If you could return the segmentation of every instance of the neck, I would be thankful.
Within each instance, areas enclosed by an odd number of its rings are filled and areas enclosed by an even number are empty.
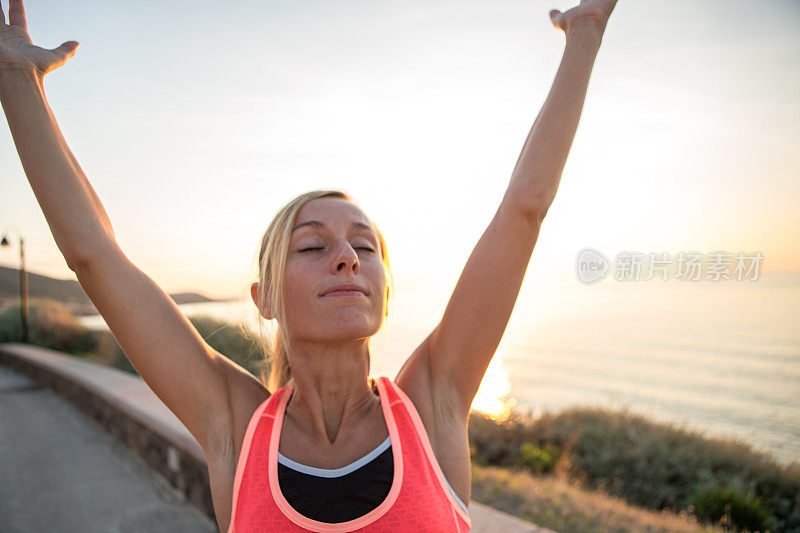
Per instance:
[[[367,384],[370,358],[368,339],[355,339],[333,344],[294,342],[287,351],[294,381],[293,392],[286,410],[286,416],[292,418],[297,425],[318,440],[327,439],[332,445],[343,428],[353,427],[364,420],[366,414],[375,407],[377,399]]]

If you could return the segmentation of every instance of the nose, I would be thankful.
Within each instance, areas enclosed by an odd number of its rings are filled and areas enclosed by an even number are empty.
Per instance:
[[[352,246],[345,241],[339,248],[334,260],[334,271],[339,272],[343,270],[351,270],[354,272],[358,272],[360,265],[357,254]]]

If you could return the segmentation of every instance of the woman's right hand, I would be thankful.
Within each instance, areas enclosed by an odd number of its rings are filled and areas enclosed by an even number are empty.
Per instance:
[[[0,76],[4,71],[15,70],[32,71],[41,76],[62,65],[73,56],[79,45],[77,41],[68,41],[53,49],[46,49],[32,44],[28,33],[23,2],[22,0],[10,0],[9,13],[9,21],[7,25],[2,6],[2,0],[0,0]]]

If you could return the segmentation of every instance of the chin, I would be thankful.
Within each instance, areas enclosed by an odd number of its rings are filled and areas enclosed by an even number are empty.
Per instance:
[[[337,321],[329,327],[325,328],[326,337],[332,340],[342,340],[369,337],[375,334],[380,328],[380,322],[373,319],[364,317],[358,320],[347,320]]]

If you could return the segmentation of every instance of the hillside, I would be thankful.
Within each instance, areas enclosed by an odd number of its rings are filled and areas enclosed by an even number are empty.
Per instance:
[[[97,314],[97,310],[87,296],[76,279],[58,279],[27,271],[29,298],[39,297],[52,299],[61,303],[76,315],[86,315]],[[0,308],[10,301],[18,299],[20,295],[20,276],[19,269],[16,269],[0,266]],[[201,294],[191,292],[169,294],[177,304],[198,303],[216,301]]]

